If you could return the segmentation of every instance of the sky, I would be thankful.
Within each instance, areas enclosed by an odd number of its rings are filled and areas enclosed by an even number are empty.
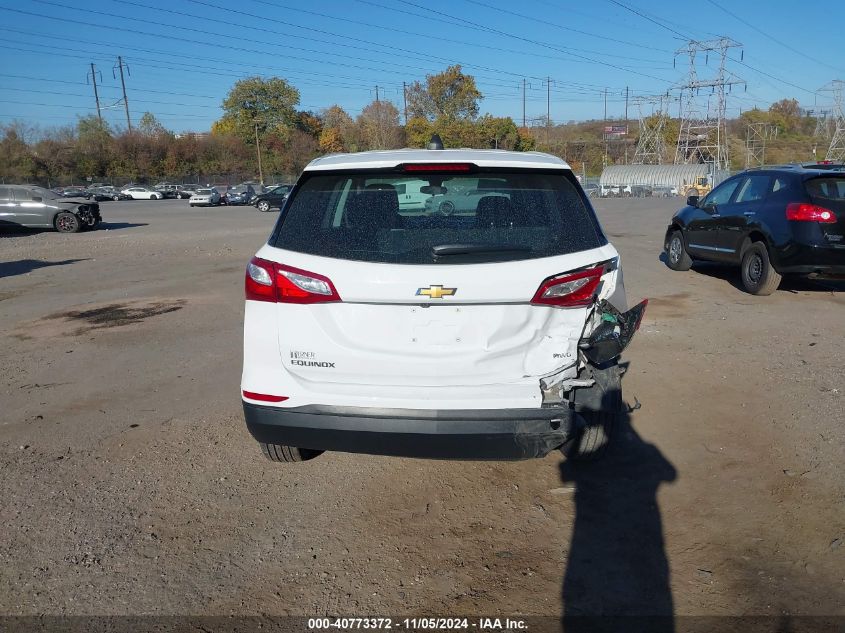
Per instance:
[[[173,132],[206,131],[222,115],[221,102],[239,77],[283,77],[301,92],[300,109],[318,111],[337,103],[354,117],[377,96],[403,109],[403,86],[457,64],[474,77],[483,96],[480,111],[530,122],[549,113],[553,122],[605,118],[605,101],[608,118],[624,118],[627,98],[629,119],[655,111],[653,96],[669,93],[669,112],[677,117],[679,87],[689,80],[688,40],[703,42],[726,37],[741,45],[729,49],[725,71],[734,83],[727,95],[727,116],[785,98],[796,98],[804,108],[829,108],[833,93],[819,90],[845,74],[844,2],[823,0],[803,10],[791,0],[697,0],[694,4],[663,0],[447,0],[323,0],[319,3],[283,0],[0,0],[0,125],[18,120],[43,129],[72,124],[81,116],[96,114],[90,63],[94,64],[104,119],[116,128],[126,128],[126,119],[117,67],[119,55],[123,61],[130,116],[134,125],[148,110]],[[696,55],[697,78],[704,81],[718,75],[719,52]],[[697,95],[705,101],[712,90],[705,87]]]

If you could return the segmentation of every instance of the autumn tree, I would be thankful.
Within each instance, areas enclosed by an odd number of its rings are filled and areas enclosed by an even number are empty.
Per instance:
[[[236,82],[222,103],[224,115],[216,125],[218,131],[230,132],[236,135],[243,141],[250,144],[254,143],[257,128],[258,137],[262,137],[269,131],[285,133],[296,126],[299,120],[296,108],[300,99],[300,92],[283,79],[275,77],[267,79],[252,77]]]
[[[398,108],[388,101],[375,101],[364,108],[357,121],[363,142],[367,148],[372,150],[397,148],[402,145],[403,139]]]
[[[320,113],[323,125],[319,140],[319,145],[322,152],[329,153],[356,151],[358,147],[358,137],[354,121],[339,105],[333,105]]]
[[[797,100],[793,99],[783,99],[770,106],[769,111],[771,118],[771,122],[777,125],[782,132],[790,132],[794,131],[799,127],[801,116],[800,106]]]
[[[479,114],[479,105],[482,95],[476,86],[474,77],[463,73],[460,65],[449,66],[443,73],[426,76],[425,84],[416,81],[407,89],[408,113],[410,117],[419,117],[434,121],[439,119],[454,120],[474,119]]]
[[[11,124],[0,127],[0,158],[0,179],[4,182],[24,182],[31,179],[35,175],[36,167],[33,155],[25,139],[25,134],[21,122],[14,122]]]

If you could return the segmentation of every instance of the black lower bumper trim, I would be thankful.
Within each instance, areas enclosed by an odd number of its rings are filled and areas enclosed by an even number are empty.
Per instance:
[[[253,437],[260,442],[323,450],[383,455],[448,459],[519,459],[542,457],[559,447],[571,437],[576,413],[567,408],[549,408],[490,410],[436,410],[380,409],[349,407],[311,406],[289,408],[265,406],[243,402],[246,424]]]

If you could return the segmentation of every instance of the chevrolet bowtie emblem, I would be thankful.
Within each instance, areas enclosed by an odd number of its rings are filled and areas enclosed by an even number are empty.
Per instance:
[[[441,285],[433,285],[426,288],[418,288],[416,292],[416,296],[426,296],[432,299],[439,299],[448,296],[456,295],[456,288],[445,288]]]

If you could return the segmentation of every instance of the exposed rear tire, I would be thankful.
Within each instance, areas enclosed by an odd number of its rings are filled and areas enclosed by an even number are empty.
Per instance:
[[[691,188],[686,191],[686,195],[687,197],[694,196],[699,196],[699,194],[698,190],[694,188]]]
[[[741,275],[744,288],[751,294],[761,296],[767,296],[773,293],[780,284],[782,277],[772,266],[765,243],[757,242],[747,247],[743,253],[741,265]]]
[[[259,442],[263,453],[270,461],[277,462],[296,462],[307,461],[316,458],[324,452],[320,450],[300,448],[274,444]]]
[[[600,458],[609,446],[623,414],[623,406],[621,390],[621,371],[616,364],[601,369],[591,366],[591,374],[596,383],[592,387],[585,389],[578,389],[575,394],[575,402],[584,425],[576,431],[572,439],[564,445],[561,449],[568,459],[586,461]]]
[[[570,459],[585,461],[597,459],[601,457],[607,449],[613,437],[615,429],[618,427],[621,411],[602,411],[598,412],[584,412],[580,414],[585,422],[584,426],[564,449],[566,456]]]
[[[692,260],[685,247],[682,231],[676,230],[671,233],[666,250],[667,264],[672,270],[679,271],[685,271],[689,270],[692,264]]]
[[[61,212],[56,217],[54,223],[56,230],[63,233],[76,233],[80,231],[82,227],[82,225],[78,217],[72,213],[66,212]]]

